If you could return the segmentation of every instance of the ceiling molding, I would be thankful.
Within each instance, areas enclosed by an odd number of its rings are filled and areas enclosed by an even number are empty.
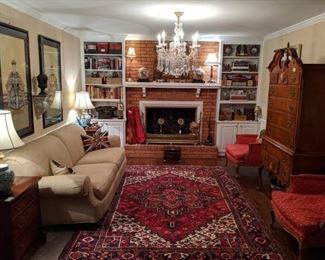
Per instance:
[[[1,0],[1,3],[8,6],[13,8],[36,19],[46,23],[56,28],[80,38],[79,34],[78,32],[66,27],[66,26],[59,22],[58,20],[50,18],[34,9],[28,5],[18,0]]]
[[[268,40],[279,37],[294,31],[305,28],[312,25],[325,21],[325,13],[321,13],[323,14],[318,15],[306,20],[293,25],[280,30],[267,35],[264,38],[264,40]]]

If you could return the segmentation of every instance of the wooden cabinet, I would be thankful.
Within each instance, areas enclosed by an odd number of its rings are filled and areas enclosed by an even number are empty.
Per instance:
[[[235,143],[237,134],[258,134],[259,130],[259,126],[260,126],[258,122],[248,122],[244,123],[218,123],[217,126],[217,136],[216,138],[217,142],[217,146],[219,155],[224,155],[225,153],[225,147],[227,144],[231,144]]]
[[[38,186],[37,182],[41,178],[37,177],[17,177],[12,187],[12,195],[0,199],[0,259],[20,259],[25,258],[29,254],[41,243],[45,243],[45,236],[41,231],[41,221]]]
[[[321,112],[325,109],[325,64],[303,64],[297,56],[295,49],[289,48],[285,48],[275,52],[273,59],[269,66],[270,79],[266,133],[262,143],[263,148],[262,153],[265,168],[269,171],[284,185],[289,185],[289,178],[291,174],[310,173],[325,173],[325,113]]]

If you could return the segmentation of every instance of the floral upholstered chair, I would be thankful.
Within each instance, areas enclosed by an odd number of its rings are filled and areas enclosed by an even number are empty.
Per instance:
[[[299,244],[299,260],[302,256],[302,249],[311,246],[325,247],[325,175],[302,174],[300,175],[290,175],[290,185],[287,192],[281,191],[273,191],[271,204],[272,206],[272,225],[273,227],[275,216],[281,226],[294,237],[296,238]]]
[[[230,144],[226,145],[225,149],[226,153],[225,152],[226,158],[226,167],[229,161],[235,165],[236,169],[236,177],[239,177],[239,167],[241,166],[258,167],[259,176],[258,177],[258,183],[257,190],[260,190],[262,185],[262,177],[263,165],[261,151],[261,138],[264,132],[262,129],[260,135],[248,134],[240,134],[236,136],[236,140],[235,144]]]

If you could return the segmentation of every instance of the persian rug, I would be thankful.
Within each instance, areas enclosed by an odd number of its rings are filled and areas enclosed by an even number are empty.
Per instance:
[[[256,212],[243,195],[239,186],[223,167],[173,166],[130,166],[127,170],[122,185],[113,202],[111,208],[103,219],[91,230],[83,230],[76,232],[63,251],[59,259],[284,259],[279,248],[266,231],[265,226],[257,216]]]

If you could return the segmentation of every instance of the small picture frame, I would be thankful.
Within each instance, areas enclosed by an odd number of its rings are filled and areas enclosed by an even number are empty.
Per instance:
[[[232,86],[232,80],[226,80],[226,86]]]
[[[253,86],[253,80],[247,80],[247,86]]]

